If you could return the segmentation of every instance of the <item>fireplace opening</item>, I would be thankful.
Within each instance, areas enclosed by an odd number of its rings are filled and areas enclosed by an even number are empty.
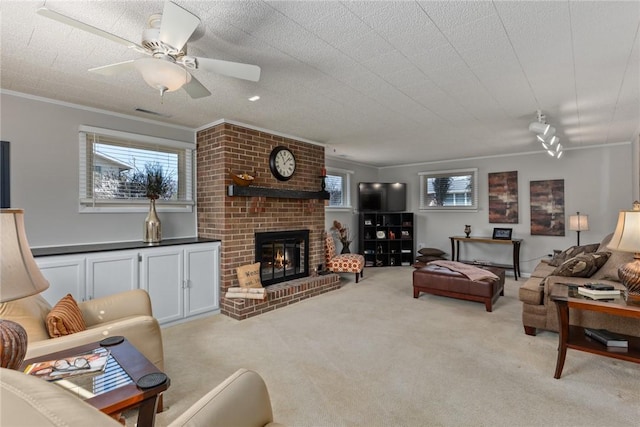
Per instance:
[[[309,252],[309,230],[296,230],[292,231],[282,231],[255,233],[255,261],[261,263],[260,273],[263,286],[267,286],[299,278],[308,276]]]

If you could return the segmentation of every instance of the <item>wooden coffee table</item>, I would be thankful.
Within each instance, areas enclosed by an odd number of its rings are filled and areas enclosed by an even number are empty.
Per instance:
[[[605,345],[585,337],[584,328],[570,324],[569,309],[592,311],[618,316],[640,319],[640,306],[629,305],[621,297],[611,301],[596,301],[585,298],[577,292],[577,287],[560,284],[556,284],[552,289],[551,298],[556,304],[560,326],[557,362],[554,378],[559,379],[562,372],[568,348],[587,352],[607,357],[633,362],[640,363],[640,338],[621,334],[616,334],[628,339],[628,348],[625,352],[618,349],[608,349]]]
[[[170,382],[168,378],[164,383],[150,388],[142,389],[137,386],[138,380],[148,374],[163,374],[132,345],[125,339],[120,344],[104,347],[112,351],[104,373],[96,375],[82,375],[53,382],[73,393],[101,411],[119,420],[122,412],[131,409],[138,408],[137,427],[153,427],[159,394],[168,389]],[[84,353],[102,346],[97,342],[23,361],[21,368],[23,371],[30,363],[60,359]]]

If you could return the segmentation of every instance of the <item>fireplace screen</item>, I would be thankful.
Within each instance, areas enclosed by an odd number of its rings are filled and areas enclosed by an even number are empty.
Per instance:
[[[264,286],[308,276],[309,250],[309,230],[297,230],[295,231],[267,232],[255,234],[255,252],[256,262],[261,262],[261,281]]]

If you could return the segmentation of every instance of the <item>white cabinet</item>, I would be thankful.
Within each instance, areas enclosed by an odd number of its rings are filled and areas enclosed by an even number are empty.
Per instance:
[[[138,251],[113,251],[109,252],[96,254],[88,254],[86,257],[86,273],[85,294],[87,299],[97,298],[124,291],[138,288],[139,276],[138,264]]]
[[[140,288],[146,290],[150,296],[154,315],[162,325],[198,315],[213,312],[219,309],[220,264],[220,242],[203,242],[201,243],[169,245],[122,250],[94,251],[69,255],[36,256],[36,261],[45,277],[50,281],[50,288],[41,294],[52,306],[56,303],[69,292],[78,301],[101,297],[132,289]]]
[[[142,251],[141,274],[141,287],[149,292],[152,302],[154,315],[160,323],[169,323],[188,317],[213,311],[218,310],[220,243],[189,245],[176,247]]]
[[[186,247],[184,260],[185,266],[185,288],[186,292],[185,303],[185,316],[192,316],[208,312],[219,308],[219,302],[220,276],[219,272],[220,254],[220,244],[206,246],[202,245]]]
[[[161,323],[166,323],[182,319],[184,315],[184,290],[183,286],[184,274],[184,250],[180,247],[166,248],[143,252],[141,264],[141,287],[149,293],[152,303],[154,317]]]
[[[52,306],[69,293],[78,301],[85,301],[85,257],[80,255],[66,255],[64,256],[52,256],[35,259],[41,271],[50,284],[49,288],[41,294]]]

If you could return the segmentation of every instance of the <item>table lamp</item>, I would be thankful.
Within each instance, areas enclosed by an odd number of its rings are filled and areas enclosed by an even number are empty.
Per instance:
[[[44,278],[33,257],[26,236],[24,225],[24,209],[0,209],[0,304],[40,293],[49,287],[49,282]],[[24,359],[27,347],[27,334],[22,326],[13,321],[0,319],[0,366],[4,368],[18,369]]]
[[[640,304],[640,202],[635,201],[632,211],[620,211],[617,225],[612,238],[607,247],[614,250],[634,253],[634,261],[621,265],[618,270],[618,275],[622,283],[626,287],[625,300],[634,304]]]
[[[580,246],[580,231],[588,231],[589,229],[588,219],[588,215],[581,215],[580,212],[577,212],[576,215],[570,215],[569,220],[569,230],[577,232],[577,246]]]

